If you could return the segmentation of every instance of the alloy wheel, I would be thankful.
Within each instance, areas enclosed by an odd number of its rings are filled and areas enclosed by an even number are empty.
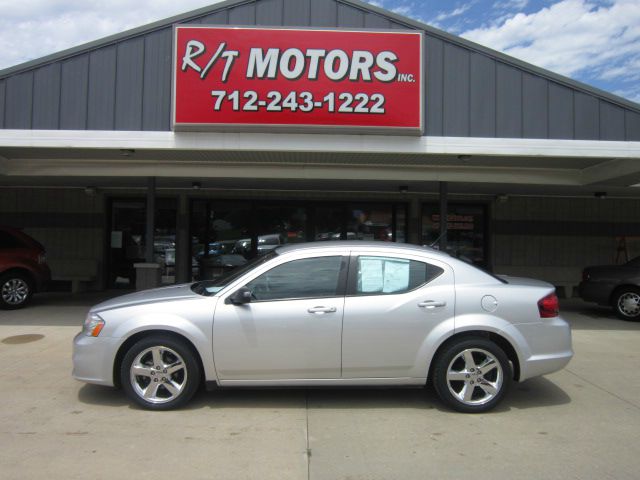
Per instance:
[[[640,295],[635,292],[626,292],[618,297],[618,308],[621,313],[626,316],[631,317],[637,317],[640,313]]]
[[[163,346],[153,346],[142,351],[135,358],[130,367],[130,382],[136,394],[145,401],[155,404],[161,404],[173,401],[183,392],[187,384],[188,377],[186,364],[183,358],[173,349]]]
[[[27,301],[30,291],[28,283],[23,278],[12,278],[3,283],[1,293],[3,301],[9,305],[14,306],[20,305]]]
[[[478,348],[470,348],[462,351],[453,358],[448,367],[446,373],[447,384],[450,392],[453,396],[466,405],[485,405],[500,393],[504,380],[504,374],[501,364],[493,354],[486,350]]]

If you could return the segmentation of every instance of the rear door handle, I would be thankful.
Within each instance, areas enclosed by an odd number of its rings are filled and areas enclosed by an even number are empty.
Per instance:
[[[437,308],[441,308],[446,306],[446,302],[444,301],[439,301],[427,300],[429,301],[425,301],[418,303],[419,308],[424,308],[430,310]]]
[[[309,313],[321,315],[327,313],[334,313],[337,311],[336,307],[329,307],[318,306],[310,308],[307,310]]]

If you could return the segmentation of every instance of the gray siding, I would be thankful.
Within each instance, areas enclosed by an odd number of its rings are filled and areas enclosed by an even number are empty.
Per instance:
[[[88,124],[87,129],[104,130],[110,130],[114,128],[115,122],[116,65],[117,51],[116,46],[109,46],[90,53],[89,64],[89,89],[87,121]]]
[[[487,56],[473,52],[470,58],[470,135],[473,137],[491,137],[495,136],[496,128],[496,74],[495,63]]]
[[[365,21],[365,16],[363,11],[344,4],[338,4],[338,26],[342,28],[363,28]]]
[[[311,17],[310,10],[311,9],[310,0],[284,0],[282,17],[284,26],[309,26]]]
[[[640,141],[640,114],[626,110],[625,115],[626,137],[627,141]]]
[[[6,84],[5,106],[6,110],[5,115],[5,128],[12,129],[27,129],[31,128],[31,120],[33,96],[33,72],[26,72],[8,78]]]
[[[115,130],[126,130],[133,131],[142,129],[142,104],[144,72],[144,38],[140,37],[118,44],[116,74]]]
[[[60,129],[82,130],[87,128],[88,80],[89,55],[81,55],[62,62],[60,114]]]
[[[438,39],[427,37],[425,42],[426,68],[427,74],[425,79],[426,85],[426,99],[425,128],[427,135],[434,136],[441,136],[443,132],[444,88],[444,42]]]
[[[444,47],[444,91],[443,100],[443,136],[469,136],[469,103],[470,79],[469,68],[470,58],[469,51],[445,42]],[[430,74],[427,73],[427,80]]]
[[[614,105],[601,101],[600,104],[600,138],[603,140],[625,140],[624,111],[623,109]]]
[[[498,62],[496,70],[496,136],[502,138],[522,138],[522,71]]]
[[[570,87],[541,73],[514,66],[485,52],[427,32],[425,39],[425,119],[427,135],[565,139],[640,140],[640,111],[576,87]],[[171,105],[172,26],[167,24],[128,38],[112,40],[110,44],[98,45],[57,60],[0,78],[0,128],[30,129],[169,130]],[[182,23],[347,28],[412,29],[391,17],[337,0],[258,0],[243,2],[215,4],[195,17],[182,19]]]
[[[142,130],[170,130],[171,101],[158,102],[157,99],[161,98],[170,99],[172,94],[171,89],[171,79],[172,57],[171,53],[172,43],[172,28],[168,28],[146,35],[144,49],[144,69],[142,125]]]
[[[549,83],[549,138],[556,139],[574,139],[574,120],[573,91],[566,87],[553,83]]]
[[[255,3],[251,3],[242,5],[229,9],[229,24],[234,25],[254,25],[256,17],[256,8]]]
[[[310,6],[310,10],[311,26],[320,27],[335,27],[337,24],[337,13],[338,5],[335,0],[314,0]]]
[[[0,128],[5,128],[4,125],[5,125],[4,120],[6,110],[5,107],[5,101],[6,83],[3,79],[1,82],[0,80]]]
[[[548,113],[549,109],[548,90],[548,82],[540,77],[523,72],[522,84],[523,94],[523,138],[546,138],[548,134]]]
[[[34,73],[33,110],[32,128],[37,129],[48,130],[57,129],[59,125],[59,116],[60,98],[59,94],[61,81],[61,73],[60,64],[51,64],[38,69]]]
[[[273,26],[281,25],[283,21],[283,0],[264,0],[256,4],[256,22],[258,25]]]
[[[597,98],[577,91],[574,96],[575,122],[575,139],[590,139],[599,137],[598,110],[599,106]]]

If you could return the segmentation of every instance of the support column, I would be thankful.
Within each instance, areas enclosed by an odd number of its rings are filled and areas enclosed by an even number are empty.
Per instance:
[[[448,204],[448,182],[440,182],[439,185],[440,204],[439,207],[440,212],[439,247],[439,251],[446,251],[447,245]]]
[[[408,213],[408,243],[416,245],[422,245],[421,219],[421,205],[419,197],[412,197],[409,202]]]
[[[146,226],[145,237],[146,241],[145,250],[145,262],[133,264],[136,271],[136,290],[143,290],[158,287],[161,282],[161,268],[159,264],[154,262],[154,244],[155,222],[155,206],[156,182],[154,177],[149,177],[148,182],[146,205]]]
[[[146,206],[146,238],[145,261],[148,263],[153,263],[154,259],[154,244],[155,222],[155,205],[156,185],[156,181],[155,177],[149,177],[147,185]]]
[[[191,259],[189,253],[190,244],[189,231],[189,206],[187,194],[181,194],[178,199],[178,207],[176,231],[176,283],[185,283],[191,281]]]

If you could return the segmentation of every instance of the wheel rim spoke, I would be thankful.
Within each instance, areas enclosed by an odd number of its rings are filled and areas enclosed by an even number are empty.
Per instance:
[[[179,354],[170,348],[162,346],[156,346],[144,350],[137,355],[130,367],[130,382],[135,393],[149,403],[160,404],[169,402],[177,398],[184,390],[187,383],[187,371],[185,362]]]
[[[25,302],[29,295],[29,285],[23,280],[18,278],[16,279],[12,279],[6,282],[2,286],[2,298],[7,304],[16,305]]]
[[[618,302],[618,307],[625,315],[630,316],[637,316],[640,312],[640,295],[631,292],[625,294],[621,296]]]
[[[461,402],[469,406],[483,405],[489,402],[500,393],[503,383],[503,370],[501,364],[493,354],[483,349],[477,348],[470,348],[461,352],[453,358],[448,367],[446,377],[450,393]]]
[[[158,347],[157,347],[152,350],[153,364],[157,367],[162,367],[165,365],[164,364],[162,356],[162,349]]]
[[[160,384],[156,378],[156,381],[152,381],[144,390],[143,392],[143,396],[145,399],[153,401],[156,398],[157,394]]]
[[[481,363],[483,364],[477,367],[483,375],[485,375],[489,372],[498,367],[498,365],[494,358],[487,358],[485,362]]]
[[[466,350],[463,354],[464,359],[466,368],[467,370],[471,370],[471,369],[476,367],[476,364],[472,354],[471,350]]]

